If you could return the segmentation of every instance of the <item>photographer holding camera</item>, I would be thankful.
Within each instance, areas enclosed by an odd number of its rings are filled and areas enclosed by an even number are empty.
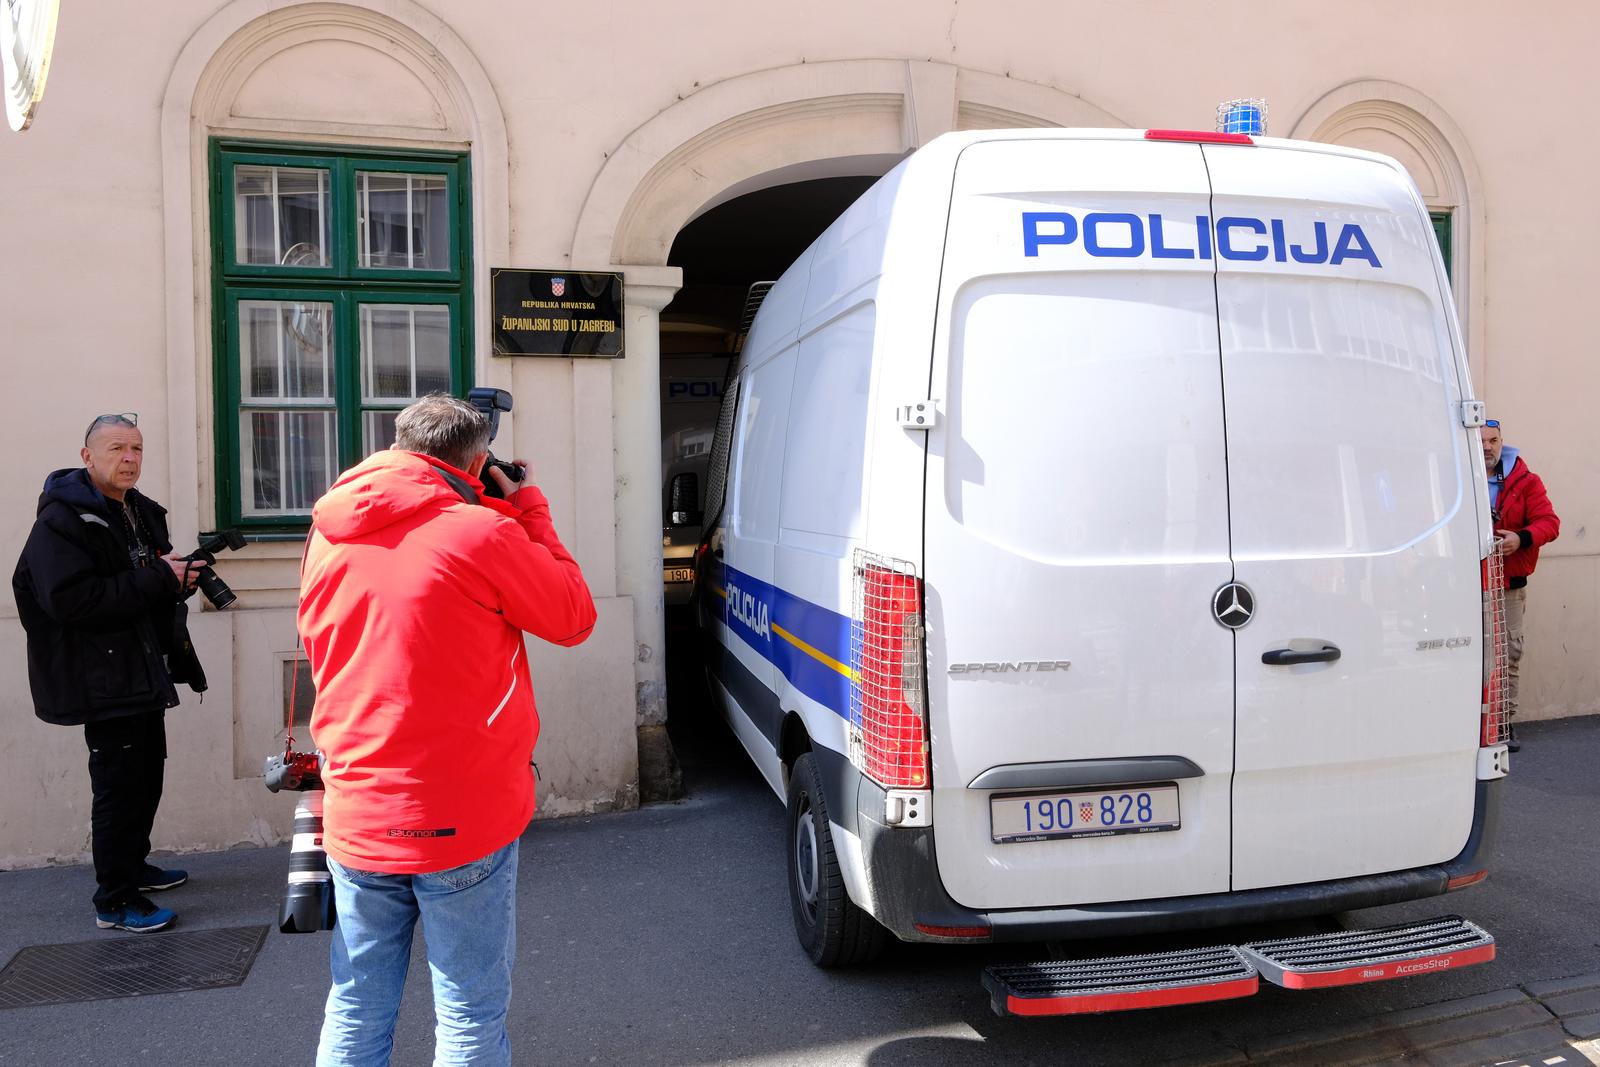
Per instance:
[[[523,632],[569,647],[586,640],[596,621],[595,607],[578,565],[556,536],[544,495],[528,482],[519,490],[500,468],[488,472],[505,500],[488,497],[479,478],[488,457],[490,419],[469,403],[437,393],[413,404],[397,416],[395,445],[344,473],[317,503],[303,568],[299,628],[318,691],[310,729],[322,756],[323,838],[338,916],[331,948],[331,982],[317,1063],[388,1063],[416,922],[425,926],[436,1016],[437,1062],[510,1063],[506,1025],[513,957],[518,840],[534,812],[533,749],[539,732]]]
[[[173,555],[163,507],[134,489],[142,470],[143,445],[135,414],[100,415],[89,425],[81,452],[83,467],[55,471],[47,477],[34,523],[13,577],[13,592],[26,635],[30,684],[37,716],[48,723],[84,726],[92,794],[92,850],[98,888],[93,898],[97,927],[142,932],[163,929],[175,920],[174,911],[154,905],[143,894],[178,887],[188,879],[185,871],[159,869],[148,862],[150,834],[162,794],[166,749],[163,712],[179,703],[175,682],[203,693],[206,680],[188,639],[183,602],[199,577],[198,565]]]

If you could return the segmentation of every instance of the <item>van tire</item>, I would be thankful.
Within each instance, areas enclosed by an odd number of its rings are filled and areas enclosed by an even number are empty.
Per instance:
[[[806,752],[796,761],[789,777],[787,833],[788,877],[792,913],[798,939],[813,963],[822,968],[858,966],[870,963],[883,951],[888,931],[851,901],[844,885],[833,844],[826,801],[814,756]]]

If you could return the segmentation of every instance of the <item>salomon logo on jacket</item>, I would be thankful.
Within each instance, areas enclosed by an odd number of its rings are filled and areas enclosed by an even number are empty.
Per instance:
[[[1377,269],[1383,266],[1359,224],[1344,223],[1335,235],[1329,223],[1321,220],[1291,228],[1284,220],[1229,216],[1214,219],[1203,215],[1193,217],[1193,242],[1178,240],[1167,232],[1167,220],[1159,213],[1146,215],[1118,212],[1091,212],[1079,217],[1067,212],[1023,212],[1022,234],[1025,257],[1038,257],[1042,246],[1080,244],[1090,256],[1105,258],[1133,258],[1265,261],[1339,265],[1349,260],[1360,260]],[[1188,219],[1173,226],[1188,228]]]

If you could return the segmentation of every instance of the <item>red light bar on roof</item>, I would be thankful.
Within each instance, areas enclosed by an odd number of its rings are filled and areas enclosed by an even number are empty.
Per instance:
[[[1144,136],[1146,140],[1247,145],[1255,145],[1252,137],[1248,134],[1205,131],[1162,129],[1147,129]]]

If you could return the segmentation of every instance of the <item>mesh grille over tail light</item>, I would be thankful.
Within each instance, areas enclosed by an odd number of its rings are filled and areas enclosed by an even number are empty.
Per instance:
[[[1483,607],[1484,659],[1481,726],[1481,746],[1491,746],[1508,740],[1510,724],[1505,712],[1505,683],[1508,664],[1505,604],[1505,582],[1503,557],[1492,550],[1481,562],[1482,603]]]
[[[929,784],[921,593],[921,584],[911,564],[856,550],[854,561],[850,718],[852,763],[871,778],[889,788],[928,789]]]

